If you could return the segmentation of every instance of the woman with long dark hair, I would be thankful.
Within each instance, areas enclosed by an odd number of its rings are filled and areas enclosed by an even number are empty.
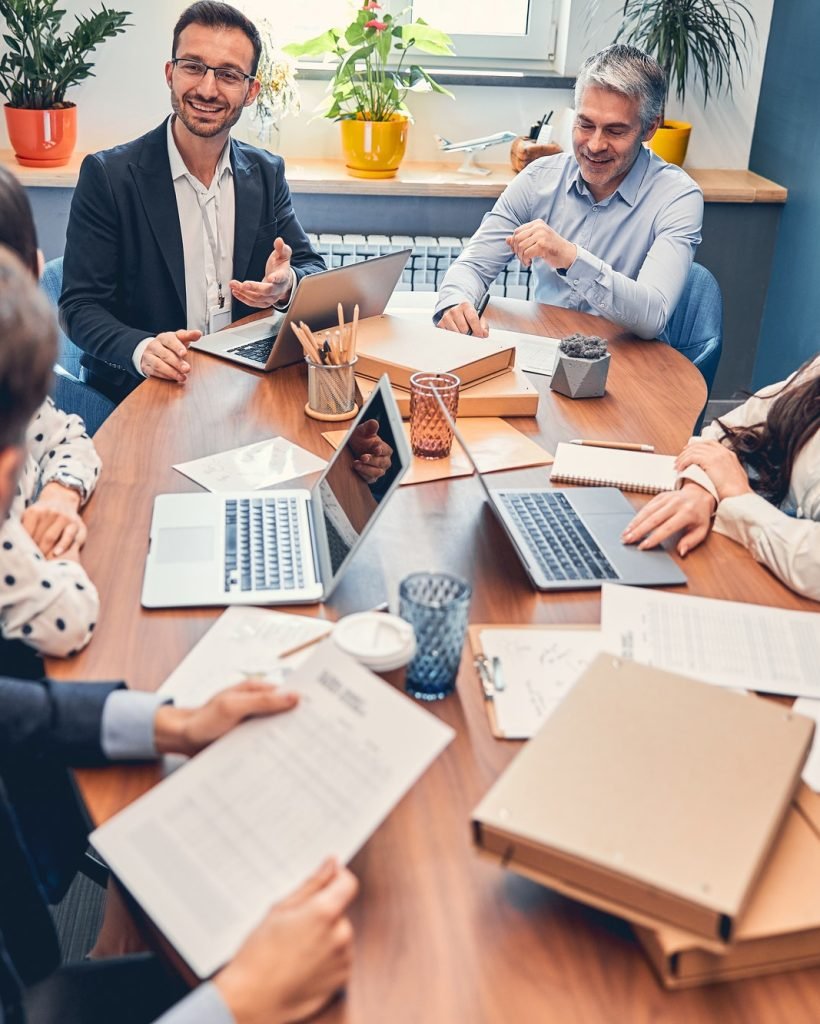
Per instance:
[[[711,528],[746,546],[755,558],[798,593],[820,601],[820,354],[785,381],[763,389],[725,417],[716,420],[686,446],[676,463],[683,484],[678,491],[657,495],[634,518],[623,534],[623,540],[648,549],[681,531],[677,551],[682,556],[706,539]]]
[[[8,517],[0,525],[0,640],[17,641],[37,653],[63,657],[83,647],[90,640],[99,609],[97,592],[81,564],[80,552],[87,532],[80,511],[96,486],[101,463],[81,418],[58,409],[49,397],[35,413],[27,431],[25,460]],[[25,190],[10,172],[0,166],[0,242],[19,256],[36,281],[41,263],[32,213]]]

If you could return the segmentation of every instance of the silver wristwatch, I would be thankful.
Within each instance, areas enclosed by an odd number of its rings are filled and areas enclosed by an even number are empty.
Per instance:
[[[83,481],[79,477],[64,470],[60,470],[52,477],[50,482],[55,482],[66,488],[76,491],[80,496],[83,502],[86,497],[86,487]]]

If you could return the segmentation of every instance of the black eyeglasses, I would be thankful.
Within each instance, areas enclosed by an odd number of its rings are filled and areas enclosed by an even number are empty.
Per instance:
[[[211,66],[196,60],[181,58],[174,58],[170,61],[182,74],[192,79],[202,79],[208,71],[213,72],[214,78],[223,85],[230,87],[240,87],[246,81],[254,81],[254,76],[242,72],[237,69]]]

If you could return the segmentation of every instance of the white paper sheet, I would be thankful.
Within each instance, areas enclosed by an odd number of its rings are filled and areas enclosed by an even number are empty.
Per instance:
[[[509,739],[526,739],[533,736],[570,690],[578,678],[601,649],[601,635],[599,630],[541,629],[485,629],[480,634],[481,647],[487,658],[500,657],[505,686],[493,698],[498,729]]]
[[[177,705],[188,707],[199,706],[226,687],[250,679],[281,684],[290,670],[306,658],[310,652],[288,658],[286,664],[280,660],[281,653],[326,634],[333,630],[334,623],[321,619],[250,607],[235,606],[226,610],[160,687],[159,692],[172,697]]]
[[[221,492],[255,490],[273,487],[286,481],[323,470],[327,461],[281,437],[280,436],[172,466],[177,470],[211,492]]]
[[[795,713],[803,715],[814,720],[816,724],[816,728],[811,747],[802,772],[802,781],[814,791],[820,793],[820,699],[800,698],[794,702],[791,710]]]
[[[791,696],[820,697],[820,618],[816,613],[792,611],[770,607],[666,593],[639,588],[604,584],[602,591],[602,629],[604,649],[634,660],[715,684]]]
[[[454,731],[329,644],[321,644],[290,682],[302,695],[298,708],[285,714],[242,724],[90,835],[92,843],[199,977],[207,977],[231,958],[271,905],[289,894],[331,854],[347,862],[452,738]]]
[[[516,367],[525,371],[541,375],[552,376],[560,339],[525,334],[492,328],[490,332],[490,340],[506,345],[514,345],[516,349]]]

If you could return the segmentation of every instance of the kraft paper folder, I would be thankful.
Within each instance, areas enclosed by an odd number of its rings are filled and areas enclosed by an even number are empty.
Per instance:
[[[724,689],[604,654],[598,656],[537,734],[502,775],[472,815],[475,845],[502,864],[583,902],[652,928],[672,925],[697,936],[698,945],[721,953],[726,949],[795,793],[815,724],[783,708]]]
[[[511,625],[507,626],[494,624],[476,624],[468,626],[468,637],[473,658],[478,659],[484,655],[481,638],[483,632],[500,629],[521,630],[530,630],[538,632],[553,630],[566,630],[597,631],[599,626],[583,624],[578,625],[556,624]],[[485,693],[484,703],[488,718],[492,735],[498,739],[509,739],[507,735],[500,727],[497,719],[494,700]],[[477,669],[475,669],[476,678],[480,687],[482,685]],[[514,680],[508,680],[506,685],[515,685]]]
[[[460,419],[475,417],[527,417],[538,415],[539,394],[524,372],[516,366],[497,376],[460,388],[458,415]],[[402,418],[408,418],[410,414],[410,391],[391,383],[391,388]],[[357,375],[356,381],[365,400],[376,385],[376,381]]]
[[[802,784],[789,809],[783,829],[736,930],[735,941],[725,954],[716,954],[697,947],[690,935],[673,928],[653,930],[639,926],[635,928],[636,935],[664,987],[675,989],[801,968],[820,964],[820,832],[820,821],[812,822],[811,804],[815,805],[815,819],[820,798]]]
[[[418,371],[437,373],[447,372],[455,374],[464,386],[494,377],[511,369],[515,362],[515,346],[446,331],[426,322],[383,314],[358,321],[356,374],[377,380],[386,372],[392,384],[409,390],[411,376]]]

